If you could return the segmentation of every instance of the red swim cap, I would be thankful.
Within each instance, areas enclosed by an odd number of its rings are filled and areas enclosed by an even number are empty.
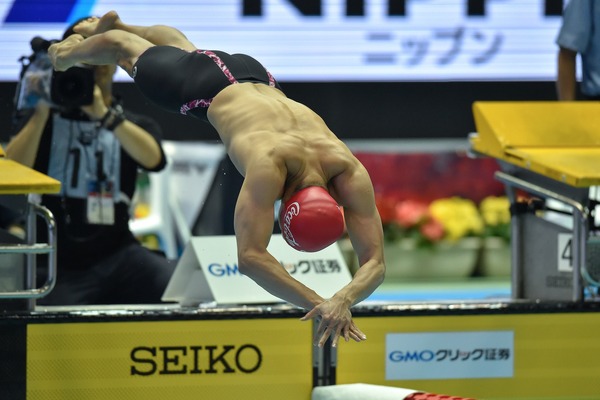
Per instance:
[[[295,193],[286,203],[282,204],[279,215],[279,224],[285,241],[292,247],[300,251],[311,252],[319,251],[332,244],[340,238],[344,231],[344,219],[340,207],[337,203],[324,188],[316,186],[310,186]]]

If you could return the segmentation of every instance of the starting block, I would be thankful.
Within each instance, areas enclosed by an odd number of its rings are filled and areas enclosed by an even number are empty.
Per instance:
[[[599,243],[590,234],[595,204],[589,197],[590,187],[600,184],[600,102],[560,102],[556,101],[518,102],[475,102],[473,108],[476,130],[470,137],[471,150],[474,154],[496,158],[502,170],[496,173],[496,178],[504,183],[512,208],[512,296],[517,299],[562,300],[582,301],[585,285],[598,286],[600,271]],[[563,206],[573,218],[559,222],[550,220],[545,204],[554,200]],[[519,204],[517,197],[518,191],[524,192],[534,198],[541,199],[541,203]]]
[[[54,217],[49,210],[30,198],[28,202],[26,211],[27,227],[27,244],[8,244],[0,243],[0,254],[7,254],[26,255],[26,267],[23,284],[14,285],[10,284],[8,288],[1,284],[0,295],[0,301],[20,299],[25,300],[27,309],[33,309],[35,305],[35,300],[48,294],[54,287],[56,280],[56,229]],[[7,158],[0,145],[0,195],[19,195],[56,193],[60,191],[61,185],[59,181]],[[48,254],[48,279],[41,287],[37,288],[35,281],[36,261],[35,254]],[[36,236],[36,216],[41,216],[45,220],[48,230],[48,243],[37,243]],[[14,266],[10,265],[2,265],[1,268],[8,270],[7,274],[21,278],[22,271],[19,271],[20,265],[16,262]]]

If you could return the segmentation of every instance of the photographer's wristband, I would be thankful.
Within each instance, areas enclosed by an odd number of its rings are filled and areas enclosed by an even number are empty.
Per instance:
[[[99,127],[106,129],[110,131],[114,131],[119,125],[125,121],[124,111],[122,107],[118,104],[114,106],[111,106],[104,116],[99,122]]]

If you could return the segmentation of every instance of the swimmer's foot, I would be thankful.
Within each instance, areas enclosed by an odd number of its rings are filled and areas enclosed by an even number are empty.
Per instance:
[[[64,40],[60,42],[52,44],[48,50],[48,55],[56,71],[64,71],[76,64],[78,60],[71,60],[68,55],[70,52],[70,48],[78,44],[85,39],[79,34],[73,34],[68,37]]]
[[[86,19],[82,21],[73,28],[73,30],[81,35],[86,38],[98,34],[103,33],[107,31],[112,29],[116,29],[117,24],[120,20],[118,13],[115,11],[109,11],[100,18],[96,17],[91,17]]]

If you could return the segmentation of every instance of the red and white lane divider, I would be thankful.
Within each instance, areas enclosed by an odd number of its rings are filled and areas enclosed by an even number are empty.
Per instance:
[[[317,387],[313,389],[311,400],[401,400],[475,400],[475,399],[456,396],[429,393],[417,390],[359,383],[353,384],[337,385]]]

